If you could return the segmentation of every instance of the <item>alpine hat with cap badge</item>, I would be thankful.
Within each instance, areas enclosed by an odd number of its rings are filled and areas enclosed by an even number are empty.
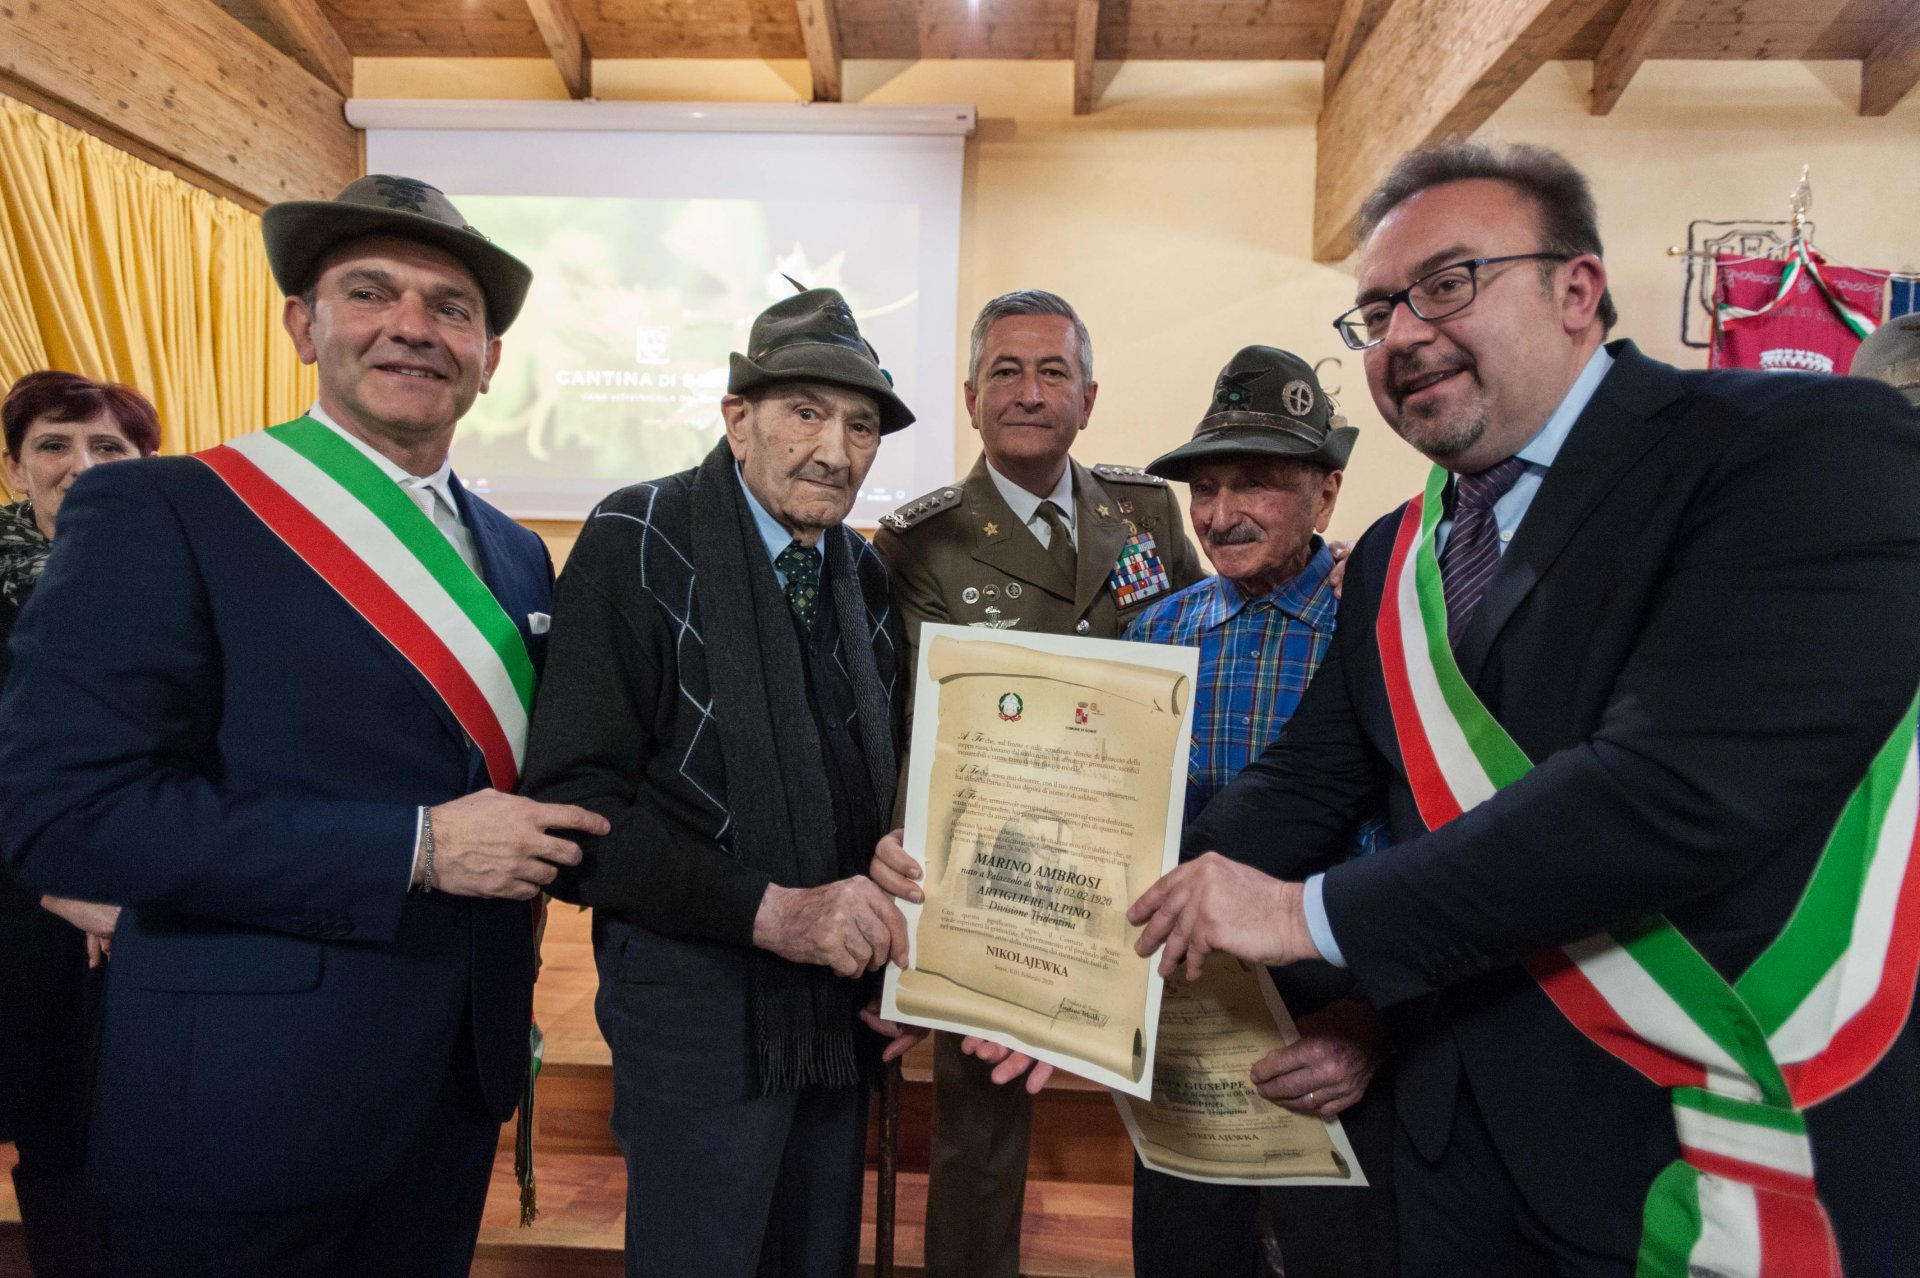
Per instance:
[[[370,174],[351,183],[331,201],[287,201],[269,206],[262,216],[262,236],[275,281],[286,295],[295,296],[312,285],[316,266],[336,245],[365,236],[386,235],[416,241],[446,251],[472,272],[485,298],[487,325],[495,335],[505,332],[520,312],[532,280],[532,270],[471,226],[441,190],[413,178]]]
[[[1871,378],[1891,385],[1911,403],[1920,407],[1920,313],[1911,313],[1888,319],[1864,339],[1855,354],[1850,371],[1851,376]]]
[[[750,330],[747,354],[731,353],[727,393],[741,396],[772,385],[799,382],[826,383],[872,396],[879,408],[882,435],[910,426],[916,417],[895,392],[891,375],[881,366],[875,349],[861,335],[849,306],[837,289],[819,288],[802,291],[771,305],[756,318]]]
[[[1343,471],[1359,432],[1338,415],[1319,383],[1311,365],[1290,352],[1256,344],[1241,349],[1220,372],[1209,407],[1189,442],[1167,453],[1143,468],[1152,475],[1185,482],[1195,464],[1235,457],[1255,456],[1304,462]]]

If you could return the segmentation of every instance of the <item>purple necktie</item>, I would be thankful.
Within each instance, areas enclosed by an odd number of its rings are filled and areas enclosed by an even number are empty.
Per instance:
[[[1492,506],[1509,490],[1526,466],[1518,457],[1511,457],[1483,471],[1457,477],[1453,521],[1440,563],[1446,607],[1449,645],[1456,644],[1481,599],[1487,583],[1500,560],[1499,530]]]

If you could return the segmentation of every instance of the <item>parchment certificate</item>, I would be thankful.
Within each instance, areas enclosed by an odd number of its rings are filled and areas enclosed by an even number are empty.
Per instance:
[[[1162,985],[1151,960],[1132,952],[1140,931],[1124,918],[1128,905],[1176,862],[1197,650],[1118,642],[930,625],[922,630],[904,845],[925,867],[923,905],[901,902],[912,941],[907,969],[888,968],[882,1013],[891,1018],[989,1037],[1081,1075],[1145,1098],[1149,1094]]]
[[[1339,1121],[1296,1115],[1260,1097],[1249,1074],[1255,1061],[1299,1036],[1265,969],[1222,953],[1210,955],[1201,980],[1189,984],[1179,977],[1167,983],[1161,1007],[1151,1103],[1142,1104],[1115,1090],[1115,1100],[1142,1162],[1158,1171],[1191,1180],[1244,1185],[1348,1185],[1363,1188],[1367,1183]]]

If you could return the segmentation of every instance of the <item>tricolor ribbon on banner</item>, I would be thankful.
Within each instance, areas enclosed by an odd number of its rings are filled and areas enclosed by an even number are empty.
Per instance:
[[[1841,294],[1825,277],[1821,269],[1823,258],[1803,239],[1796,239],[1782,271],[1780,284],[1773,297],[1756,308],[1737,307],[1721,301],[1715,305],[1716,325],[1766,315],[1786,301],[1795,285],[1804,275],[1813,281],[1841,321],[1856,337],[1863,339],[1878,327],[1878,322],[1847,302]]]
[[[1842,811],[1798,906],[1778,937],[1735,983],[1729,984],[1669,922],[1657,916],[1529,958],[1527,968],[1567,1018],[1592,1041],[1670,1092],[1682,1157],[1657,1176],[1645,1204],[1636,1278],[1839,1278],[1841,1262],[1820,1198],[1802,1111],[1860,1079],[1882,1057],[1906,1021],[1920,964],[1920,875],[1911,872],[1920,824],[1920,748],[1916,747],[1917,700],[1908,707]],[[1435,830],[1523,776],[1534,766],[1464,680],[1448,642],[1441,576],[1433,544],[1448,473],[1435,467],[1423,495],[1407,505],[1398,529],[1376,631],[1397,737],[1410,785],[1425,824]]]

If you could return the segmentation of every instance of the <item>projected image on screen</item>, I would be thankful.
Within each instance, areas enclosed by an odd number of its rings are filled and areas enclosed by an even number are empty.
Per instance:
[[[508,513],[522,518],[578,518],[619,486],[693,467],[724,434],[718,403],[726,388],[729,351],[745,351],[751,320],[767,306],[795,291],[783,274],[806,286],[839,288],[910,406],[920,403],[914,356],[921,340],[919,210],[914,203],[814,200],[454,196],[474,226],[533,267],[534,281],[525,309],[506,336],[499,372],[458,431],[452,460],[462,479]],[[869,521],[916,493],[909,450],[883,448],[852,518]]]

